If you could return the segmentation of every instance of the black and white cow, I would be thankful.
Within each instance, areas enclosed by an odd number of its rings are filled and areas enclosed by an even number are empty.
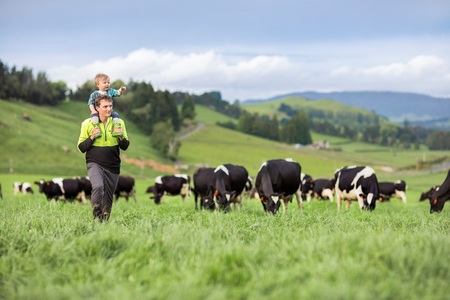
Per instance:
[[[319,178],[319,179],[314,180],[314,191],[313,189],[314,194],[314,198],[321,200],[330,199],[328,200],[333,201],[335,184],[333,180]]]
[[[446,201],[450,199],[450,169],[445,179],[438,189],[433,193],[430,199],[430,213],[443,211],[442,210]]]
[[[300,178],[301,174],[301,167],[299,163],[294,161],[291,159],[276,159],[272,160],[269,160],[263,163],[260,168],[257,175],[255,185],[265,212],[269,212],[275,215],[279,209],[282,202],[283,204],[283,215],[286,211],[288,202],[292,202],[293,195],[296,195],[298,205],[301,213],[302,209],[302,202],[300,192],[301,182]]]
[[[379,196],[378,182],[377,177],[373,169],[367,166],[347,166],[336,170],[334,179],[335,183],[335,190],[338,209],[340,211],[341,200],[346,200],[346,209],[348,209],[352,200],[357,200],[361,210],[369,210],[371,211],[375,209],[376,202]]]
[[[34,194],[34,192],[32,188],[31,189],[31,184],[28,182],[14,182],[13,185],[14,196],[15,195],[19,194],[17,193],[25,194],[29,193]]]
[[[393,197],[401,199],[403,203],[407,203],[406,190],[407,186],[405,181],[401,180],[399,180],[395,182],[380,182],[378,183],[379,189],[379,199],[377,199],[381,202],[389,201],[391,197]]]
[[[149,198],[154,199],[155,204],[160,204],[164,195],[168,195],[172,196],[181,195],[182,201],[184,203],[185,198],[190,196],[190,176],[186,174],[176,174],[174,175],[165,175],[159,176],[155,178],[155,185],[148,187],[146,193],[151,193],[154,195]]]
[[[3,196],[1,182],[0,185],[0,199],[3,199]]]
[[[307,200],[309,202],[311,201],[311,197],[313,193],[314,187],[314,182],[313,178],[309,175],[307,174],[301,173],[301,196],[303,201]]]
[[[79,179],[71,179],[55,178],[50,181],[46,181],[42,179],[38,182],[33,183],[39,186],[39,192],[45,194],[47,200],[51,200],[55,201],[60,200],[76,200],[84,203],[86,200],[82,184]]]
[[[92,190],[92,185],[90,180],[89,177],[76,177],[76,179],[78,179],[84,192],[84,197],[85,195],[86,200],[91,198]]]
[[[432,186],[428,191],[421,193],[420,199],[419,200],[420,202],[424,201],[428,199],[428,200],[432,200],[432,197],[435,192],[441,187],[439,186]]]
[[[215,178],[215,186],[214,194],[218,205],[220,209],[228,211],[232,204],[236,210],[237,208],[239,211],[242,206],[242,193],[246,187],[248,182],[248,172],[245,167],[238,165],[228,164],[224,164],[219,166],[214,170]]]
[[[133,197],[135,203],[136,202],[137,202],[136,198],[135,185],[135,180],[133,177],[125,176],[119,176],[118,182],[115,191],[115,201],[116,201],[121,197],[125,197],[125,200],[128,201],[129,197]]]
[[[200,199],[200,209],[215,210],[217,205],[214,198],[214,168],[199,168],[194,172],[193,177],[193,182],[194,186],[193,189],[195,204],[195,209],[199,209],[198,208],[197,204]]]

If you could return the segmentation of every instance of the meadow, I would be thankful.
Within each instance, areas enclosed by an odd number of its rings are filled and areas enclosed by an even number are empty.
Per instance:
[[[333,147],[339,147],[340,151],[325,151],[302,149],[241,134],[215,125],[216,120],[222,121],[227,119],[205,108],[198,108],[198,120],[206,126],[183,141],[179,160],[190,166],[185,171],[191,175],[197,164],[215,165],[229,162],[244,165],[254,177],[264,159],[291,157],[300,162],[304,171],[315,177],[330,177],[338,166],[352,164],[366,164],[372,166],[381,180],[405,179],[408,185],[408,204],[403,204],[397,199],[378,204],[374,212],[361,212],[355,203],[338,213],[335,202],[313,200],[305,204],[300,215],[296,203],[291,203],[286,214],[266,215],[258,200],[245,200],[242,210],[228,213],[212,213],[194,209],[193,196],[184,203],[177,197],[165,197],[162,205],[155,205],[144,191],[161,172],[145,164],[139,165],[124,159],[122,173],[136,178],[137,202],[120,200],[114,204],[110,222],[100,223],[93,221],[90,206],[76,203],[49,203],[34,185],[35,195],[13,195],[12,185],[14,181],[34,181],[43,178],[80,176],[86,174],[83,156],[75,149],[80,123],[86,116],[85,103],[65,103],[56,108],[37,107],[24,103],[11,103],[0,100],[0,137],[4,142],[0,160],[0,181],[4,198],[0,200],[0,299],[293,299],[448,299],[449,291],[450,266],[446,261],[449,251],[450,209],[446,206],[440,214],[429,214],[429,203],[418,201],[420,194],[431,186],[442,182],[448,170],[415,169],[416,161],[425,157],[427,161],[448,160],[449,151],[407,150],[386,148],[314,134],[314,139],[328,139]],[[149,145],[149,141],[130,120],[126,120],[132,143],[126,157],[143,162],[151,160],[170,167],[171,162],[158,157]],[[30,115],[32,121],[22,121],[23,113]]]
[[[286,214],[266,215],[257,199],[245,200],[241,210],[228,213],[213,213],[194,209],[193,197],[182,203],[180,197],[165,197],[162,205],[156,206],[143,191],[146,182],[138,181],[138,202],[126,202],[123,198],[114,203],[112,217],[108,223],[93,222],[90,206],[76,203],[49,203],[42,194],[14,196],[9,189],[3,189],[3,198],[0,202],[0,299],[281,299],[448,299],[449,290],[450,265],[446,262],[450,245],[449,233],[450,217],[448,208],[439,214],[429,214],[429,203],[417,202],[418,194],[409,192],[407,205],[396,199],[378,204],[374,212],[361,212],[355,203],[347,210],[337,211],[335,202],[313,200],[304,204],[303,213],[299,213],[296,203],[291,203]],[[2,176],[4,187],[12,183],[13,176]]]

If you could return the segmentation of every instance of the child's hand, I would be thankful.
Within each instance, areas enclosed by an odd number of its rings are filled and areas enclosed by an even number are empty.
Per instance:
[[[119,89],[120,92],[122,92],[126,90],[126,86],[121,86]]]

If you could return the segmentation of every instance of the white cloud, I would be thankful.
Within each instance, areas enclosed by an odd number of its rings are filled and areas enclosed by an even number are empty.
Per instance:
[[[284,93],[309,90],[324,91],[355,90],[384,90],[416,92],[439,96],[450,96],[450,73],[449,62],[436,55],[417,55],[406,61],[378,63],[374,60],[370,61],[372,65],[359,66],[359,61],[346,61],[346,64],[340,64],[339,56],[328,55],[326,62],[298,58],[294,59],[286,55],[252,55],[239,56],[220,53],[212,50],[187,53],[182,54],[169,51],[156,51],[151,49],[141,48],[126,55],[104,60],[98,60],[80,67],[65,65],[47,71],[52,81],[63,80],[73,89],[88,80],[92,80],[96,73],[104,72],[110,75],[112,82],[118,79],[150,82],[156,89],[167,89],[171,91],[184,91],[198,94],[212,90],[221,91],[224,99],[232,101],[236,99],[244,100],[254,98],[265,98]]]
[[[386,65],[381,65],[366,69],[361,72],[364,74],[378,76],[389,76],[396,77],[400,76],[413,77],[417,77],[429,75],[434,76],[441,76],[446,74],[449,70],[448,63],[438,57],[434,56],[429,56],[421,55],[413,58],[405,63],[393,63]]]

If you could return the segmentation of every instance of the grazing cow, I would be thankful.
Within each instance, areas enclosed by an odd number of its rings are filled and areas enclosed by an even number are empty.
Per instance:
[[[194,186],[193,190],[195,203],[195,209],[198,209],[197,204],[198,198],[200,198],[200,209],[215,210],[217,205],[215,201],[213,193],[214,193],[214,168],[199,168],[194,172],[193,179]]]
[[[389,201],[391,197],[395,197],[401,199],[405,205],[407,201],[406,192],[406,182],[402,180],[399,180],[395,182],[380,182],[378,183],[379,189],[379,199],[377,199],[381,202]]]
[[[265,212],[269,212],[275,215],[279,209],[281,202],[283,203],[283,215],[286,211],[288,202],[292,202],[293,195],[296,195],[298,205],[301,213],[302,209],[302,202],[300,193],[301,179],[300,181],[301,171],[301,165],[291,159],[276,159],[274,160],[269,160],[263,163],[260,168],[257,175],[255,185]]]
[[[224,164],[219,166],[215,170],[215,190],[216,200],[220,208],[226,211],[229,211],[231,204],[236,209],[240,210],[242,206],[242,193],[247,186],[249,178],[247,170],[242,166],[230,164]]]
[[[422,193],[419,200],[420,202],[424,201],[428,199],[428,200],[432,200],[432,197],[435,192],[441,187],[439,186],[433,186],[427,191]]]
[[[184,203],[185,198],[190,196],[190,176],[186,174],[178,174],[174,175],[170,175],[160,176],[156,177],[154,186],[150,186],[145,193],[153,193],[152,199],[154,198],[155,204],[160,204],[164,195],[171,195],[169,196],[181,195],[182,201]]]
[[[86,202],[83,186],[79,179],[69,179],[55,178],[50,181],[46,181],[42,179],[38,182],[33,183],[39,186],[39,192],[45,194],[47,200],[51,200],[55,201],[60,200],[77,200],[81,202]]]
[[[445,179],[438,189],[433,193],[431,198],[430,199],[430,213],[443,211],[442,210],[446,201],[450,199],[450,169]]]
[[[1,182],[0,185],[0,199],[3,199],[2,189]]]
[[[346,200],[346,209],[348,209],[352,200],[357,200],[361,210],[369,210],[371,211],[375,209],[376,201],[379,196],[378,182],[376,174],[372,168],[365,166],[347,166],[336,170],[334,179],[335,183],[336,201],[337,199],[338,210],[340,210],[341,200]]]
[[[16,195],[19,193],[25,194],[29,193],[34,194],[34,192],[32,188],[31,189],[31,184],[28,182],[14,182],[13,185],[14,195]]]
[[[319,200],[323,200],[328,199],[333,202],[334,186],[334,182],[333,180],[325,179],[317,179],[315,180],[314,181],[314,197]]]
[[[92,185],[90,180],[89,177],[76,177],[76,179],[78,179],[82,189],[83,189],[84,193],[86,199],[90,199],[91,198],[92,190]]]
[[[115,191],[115,201],[119,201],[118,200],[120,196],[125,197],[126,201],[128,201],[129,197],[133,197],[134,201],[137,202],[136,198],[135,187],[135,182],[134,178],[125,176],[119,176],[118,182]]]
[[[303,201],[307,200],[309,203],[311,200],[311,196],[313,192],[314,188],[314,182],[313,178],[309,175],[307,174],[301,173],[301,196]]]

